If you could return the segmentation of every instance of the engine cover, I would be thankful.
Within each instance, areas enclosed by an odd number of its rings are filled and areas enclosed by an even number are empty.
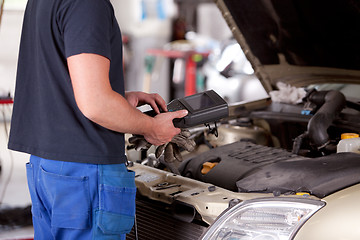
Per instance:
[[[182,175],[219,186],[234,191],[245,192],[273,193],[278,194],[302,192],[307,192],[318,197],[323,197],[342,189],[360,182],[360,155],[353,153],[342,153],[316,158],[307,158],[296,155],[282,149],[275,148],[258,145],[248,142],[237,142],[231,144],[212,149],[195,157],[184,163],[181,169]],[[202,174],[201,170],[205,162],[217,162],[218,164],[206,174]]]

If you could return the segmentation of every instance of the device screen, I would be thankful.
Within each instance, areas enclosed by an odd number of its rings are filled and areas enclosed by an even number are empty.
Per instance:
[[[196,111],[200,109],[205,109],[211,107],[215,105],[215,103],[207,94],[203,93],[204,94],[195,95],[187,97],[184,100],[192,107],[194,111]]]

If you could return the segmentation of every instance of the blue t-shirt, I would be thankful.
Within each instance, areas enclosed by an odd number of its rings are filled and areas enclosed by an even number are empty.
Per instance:
[[[92,53],[101,55],[111,60],[109,76],[111,85],[114,91],[124,95],[124,91],[121,32],[117,23],[112,6],[109,0],[29,0],[25,12],[19,55],[14,104],[8,147],[13,150],[29,153],[46,159],[97,164],[112,164],[125,162],[124,135],[107,129],[87,119],[78,108],[75,100],[67,64],[67,57],[82,53]]]

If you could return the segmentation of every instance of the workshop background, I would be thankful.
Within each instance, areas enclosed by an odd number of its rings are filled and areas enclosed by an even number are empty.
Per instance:
[[[124,62],[126,85],[126,90],[139,90],[159,93],[166,101],[205,90],[206,86],[206,78],[203,67],[212,55],[218,56],[224,43],[231,42],[231,32],[222,17],[218,9],[211,0],[112,0],[117,18],[123,34],[124,50]],[[0,136],[0,239],[32,239],[33,230],[29,221],[29,210],[31,203],[26,181],[25,164],[28,160],[29,155],[7,150],[7,143],[12,107],[12,99],[15,87],[18,49],[26,0],[0,0],[2,14],[0,20],[0,107],[1,111]],[[246,71],[250,66],[242,66]],[[248,73],[253,73],[251,68]],[[217,91],[223,92],[222,88]]]

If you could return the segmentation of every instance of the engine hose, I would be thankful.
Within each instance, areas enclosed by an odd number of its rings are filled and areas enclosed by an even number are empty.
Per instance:
[[[314,92],[309,96],[308,100],[315,103],[321,103],[322,105],[308,123],[307,127],[308,137],[311,144],[319,149],[323,147],[328,144],[329,140],[329,136],[327,130],[330,126],[334,120],[346,105],[346,101],[345,97],[341,92],[333,90],[325,92],[324,91]]]
[[[308,132],[306,132],[302,134],[294,139],[292,153],[297,154],[299,153],[303,140],[304,139],[308,137]]]

